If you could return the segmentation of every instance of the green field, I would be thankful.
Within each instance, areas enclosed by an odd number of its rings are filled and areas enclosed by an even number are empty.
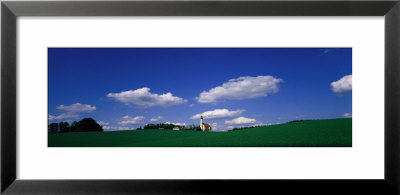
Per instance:
[[[175,131],[171,130],[137,130],[105,132],[78,132],[49,134],[48,139],[48,146],[51,147],[293,147],[297,146],[306,147],[352,147],[352,118],[346,118],[344,119],[338,119],[316,120],[287,123],[283,124],[259,127],[227,132],[202,132],[186,130]]]

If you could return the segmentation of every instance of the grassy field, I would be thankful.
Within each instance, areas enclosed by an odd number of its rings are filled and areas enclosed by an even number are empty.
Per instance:
[[[48,146],[51,147],[292,147],[296,146],[309,147],[352,147],[352,118],[346,118],[344,119],[334,119],[305,121],[281,124],[240,130],[228,132],[203,132],[184,130],[177,131],[167,130],[135,130],[107,132],[79,132],[67,133],[49,134],[48,139]]]

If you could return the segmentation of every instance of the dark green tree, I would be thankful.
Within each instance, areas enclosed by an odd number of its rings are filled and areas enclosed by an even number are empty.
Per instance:
[[[193,130],[200,131],[201,131],[201,127],[199,126],[195,126],[195,129]]]
[[[94,119],[90,118],[85,118],[76,123],[77,124],[72,123],[71,127],[74,126],[74,131],[78,132],[95,131],[103,131],[103,130],[102,126],[97,123]]]
[[[60,133],[70,132],[70,127],[68,123],[69,122],[60,122],[59,125]]]
[[[58,123],[52,123],[48,125],[48,133],[57,133],[58,131]]]
[[[73,121],[70,127],[70,131],[72,132],[76,132],[77,130],[77,124],[78,122],[77,121]]]

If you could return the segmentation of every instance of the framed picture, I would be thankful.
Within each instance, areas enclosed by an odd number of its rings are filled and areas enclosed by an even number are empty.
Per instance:
[[[149,48],[48,48],[48,92],[49,109],[48,132],[48,147],[284,147],[352,147],[352,48],[346,48]],[[85,102],[73,102],[78,100],[85,95]],[[114,72],[106,79],[101,75],[106,75],[110,72]],[[202,76],[193,78],[197,71]],[[74,79],[68,79],[70,75],[74,75]],[[91,62],[93,58],[102,59]],[[293,74],[293,72],[304,72],[301,74]],[[88,94],[89,89],[94,96]],[[248,64],[245,69],[242,64]],[[276,75],[282,74],[285,78]]]
[[[219,193],[223,194],[279,191],[284,194],[303,192],[337,194],[345,188],[351,193],[374,192],[382,194],[395,194],[399,192],[398,131],[398,37],[400,7],[397,0],[383,1],[267,1],[260,1],[66,1],[3,1],[1,5],[2,42],[1,155],[1,190],[5,193],[75,194],[98,193],[126,194],[131,193]],[[91,16],[87,17],[60,17],[56,16]]]

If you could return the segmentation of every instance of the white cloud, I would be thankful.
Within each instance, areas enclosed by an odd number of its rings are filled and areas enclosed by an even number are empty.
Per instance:
[[[232,118],[238,116],[244,112],[246,111],[244,110],[240,110],[230,111],[227,109],[214,109],[216,110],[208,111],[201,113],[195,115],[190,118],[193,119],[198,119],[202,116],[206,119],[217,119],[228,118]]]
[[[75,103],[76,104],[67,105],[69,106],[61,105],[57,106],[56,109],[64,111],[64,113],[60,113],[62,114],[56,116],[54,115],[49,115],[48,117],[49,121],[62,120],[79,118],[80,116],[76,113],[92,112],[96,110],[96,106],[92,106],[87,104]]]
[[[49,121],[62,120],[68,119],[72,119],[79,118],[79,115],[78,115],[71,113],[63,113],[61,114],[56,116],[52,115],[49,115],[48,117]]]
[[[225,126],[227,125],[222,125],[214,124],[214,123],[210,126],[212,126],[212,131],[214,131],[219,132],[232,130],[232,129],[236,127],[231,125]]]
[[[208,91],[204,91],[200,93],[199,97],[196,98],[199,103],[214,103],[218,100],[225,100],[223,99],[232,100],[239,100],[243,99],[256,98],[266,96],[270,93],[278,93],[278,88],[277,84],[284,80],[270,76],[256,76],[258,77],[244,76],[246,77],[241,77],[234,79],[230,79],[228,82],[224,83],[220,86],[213,88]]]
[[[221,129],[221,127],[217,124],[219,123],[213,122],[211,125],[213,131],[220,131]]]
[[[343,77],[339,80],[331,83],[331,85],[332,91],[338,95],[350,95],[352,92],[352,75],[348,75]]]
[[[127,125],[133,125],[144,124],[143,120],[146,118],[143,116],[129,117],[131,116],[124,116],[119,123],[120,124],[124,126]]]
[[[186,126],[186,123],[182,123],[178,122],[176,123],[171,123],[178,126]]]
[[[236,125],[251,124],[257,123],[257,121],[255,119],[243,117],[237,117],[237,118],[230,120],[225,121],[225,124],[228,125]]]
[[[49,113],[48,118],[48,120],[52,121],[53,119],[54,121],[56,116],[52,115],[51,115]]]
[[[102,121],[98,121],[97,123],[102,126],[103,126],[103,129],[105,125],[106,126],[110,124],[107,122]]]
[[[165,124],[171,124],[179,126],[186,126],[186,123],[182,123],[178,122],[174,123],[175,122],[165,122]]]
[[[92,112],[96,110],[96,106],[93,106],[86,104],[75,103],[68,106],[62,105],[60,105],[56,107],[57,109],[71,113],[86,112]]]
[[[103,130],[108,131],[124,130],[131,130],[135,129],[135,128],[124,126],[103,126]]]
[[[184,99],[176,96],[173,96],[173,94],[169,92],[161,95],[153,93],[150,93],[150,88],[144,87],[139,89],[120,92],[121,93],[111,93],[107,94],[107,97],[115,99],[117,101],[124,103],[128,105],[130,104],[134,104],[143,107],[161,106],[164,107],[178,105],[188,102]]]
[[[152,119],[151,117],[150,122],[157,122],[165,118],[162,116],[158,116],[153,118]]]
[[[117,130],[117,127],[109,126],[102,126],[103,130],[107,131],[108,130]]]
[[[343,117],[352,117],[352,114],[350,113],[345,113],[344,112]]]

